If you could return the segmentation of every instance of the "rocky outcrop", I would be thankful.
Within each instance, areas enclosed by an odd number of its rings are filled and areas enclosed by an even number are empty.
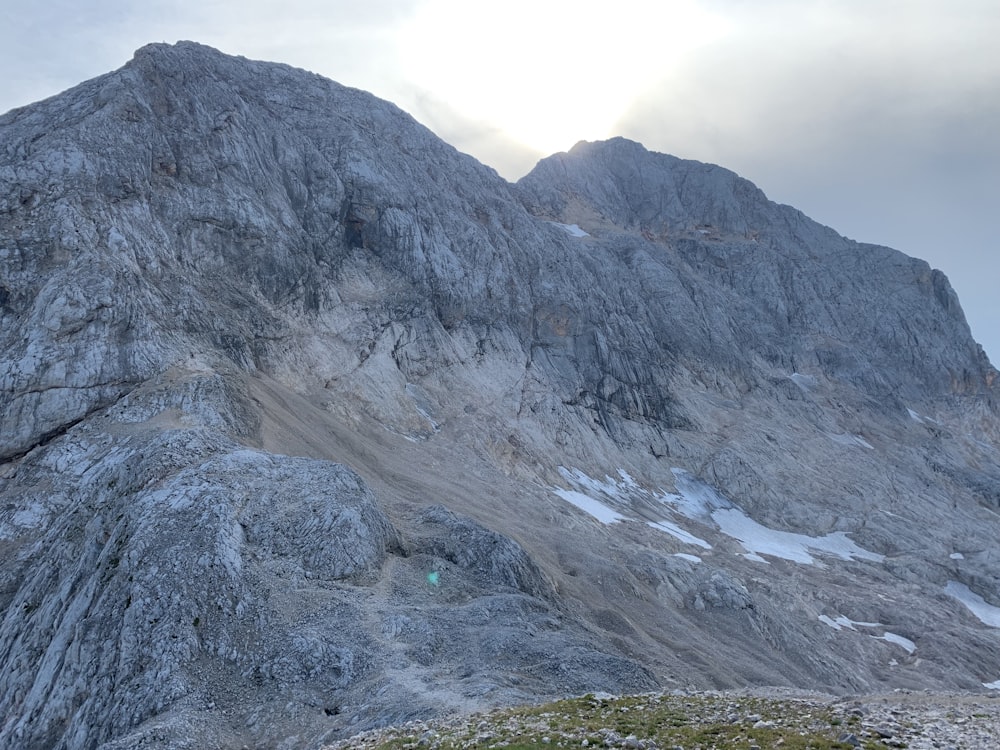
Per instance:
[[[896,251],[845,240],[724,169],[654,153],[621,138],[549,157],[515,186],[453,149],[392,105],[305,72],[184,43],[144,47],[122,69],[0,118],[0,711],[0,742],[22,747],[109,748],[279,745],[308,747],[376,725],[566,693],[771,684],[844,691],[894,687],[978,688],[1000,678],[994,539],[1000,467],[995,372],[971,336],[945,276]]]
[[[619,252],[644,256],[646,276],[656,265],[670,267],[653,278],[676,277],[680,287],[672,291],[647,289],[642,314],[657,340],[684,360],[698,358],[725,370],[738,369],[742,378],[751,378],[761,362],[794,370],[818,372],[881,398],[918,398],[950,389],[986,391],[992,369],[980,348],[971,339],[957,297],[941,272],[891,249],[853,242],[812,221],[793,208],[772,203],[753,184],[720,167],[648,152],[640,145],[620,138],[602,143],[580,143],[569,152],[547,158],[517,184],[520,196],[533,212],[564,222],[596,227]]]
[[[559,612],[536,567],[515,542],[437,507],[422,514],[440,533],[411,542],[393,526],[360,476],[339,464],[255,450],[235,443],[223,428],[248,412],[217,374],[172,372],[154,386],[142,386],[41,450],[36,449],[8,469],[3,493],[14,501],[5,514],[4,618],[0,632],[5,667],[0,685],[3,744],[25,747],[143,746],[157,736],[180,747],[193,738],[215,737],[278,742],[294,731],[304,744],[320,740],[341,712],[353,711],[354,722],[376,723],[430,712],[434,702],[414,686],[423,668],[426,681],[445,664],[466,663],[479,692],[503,691],[483,677],[485,670],[524,669],[524,639],[539,627],[544,631],[529,660],[532,669],[573,648],[590,679],[572,673],[574,688],[596,680],[638,688],[655,683],[639,666],[594,651],[572,624],[559,625]],[[443,601],[423,574],[443,575]],[[185,718],[165,728],[157,716],[169,710]],[[397,672],[408,674],[406,681],[388,681]],[[384,700],[370,703],[372,692],[380,690]],[[508,654],[501,644],[521,647]]]

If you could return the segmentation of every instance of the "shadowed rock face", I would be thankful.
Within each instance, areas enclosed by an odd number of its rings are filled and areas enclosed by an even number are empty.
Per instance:
[[[584,144],[544,160],[515,186],[458,152],[388,103],[293,68],[229,57],[197,44],[146,46],[124,68],[0,119],[0,744],[30,748],[169,748],[263,744],[311,747],[362,728],[449,711],[597,690],[787,685],[847,692],[897,687],[977,688],[1000,679],[995,541],[1000,479],[995,378],[944,275],[897,251],[848,241],[722,168],[655,153],[623,139]]]

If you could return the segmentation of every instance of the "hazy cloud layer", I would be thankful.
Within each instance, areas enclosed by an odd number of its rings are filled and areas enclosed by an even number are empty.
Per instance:
[[[946,271],[959,293],[977,339],[1000,362],[1000,323],[994,288],[1000,276],[1000,253],[993,225],[1000,184],[1000,5],[993,0],[760,0],[686,0],[595,2],[591,0],[515,0],[493,6],[454,0],[289,0],[229,0],[57,1],[0,7],[0,111],[37,100],[124,64],[136,48],[150,42],[193,39],[231,53],[295,64],[396,102],[453,144],[516,180],[546,151],[569,149],[577,140],[626,135],[658,151],[723,164],[755,182],[774,200],[789,203],[852,238],[895,246]]]

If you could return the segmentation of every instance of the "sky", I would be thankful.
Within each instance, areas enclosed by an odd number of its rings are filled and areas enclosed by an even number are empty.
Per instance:
[[[293,64],[393,101],[454,146],[516,181],[543,156],[570,149],[576,142],[625,135],[656,151],[723,165],[758,185],[772,200],[792,205],[851,239],[892,246],[944,270],[958,293],[975,337],[1000,366],[1000,246],[994,226],[1000,215],[1000,2],[989,0],[507,0],[501,3],[466,0],[92,0],[50,0],[44,3],[4,3],[0,9],[0,112],[36,101],[123,65],[143,44],[191,39],[232,54]]]

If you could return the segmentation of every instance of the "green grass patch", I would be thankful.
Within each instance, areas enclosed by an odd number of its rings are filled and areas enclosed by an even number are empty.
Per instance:
[[[363,745],[378,750],[408,750],[418,748],[436,748],[440,750],[549,750],[553,748],[622,746],[625,738],[633,737],[631,746],[669,748],[680,746],[687,750],[769,750],[853,750],[852,745],[837,740],[844,733],[843,720],[819,704],[786,700],[726,696],[646,695],[604,699],[589,695],[532,707],[501,710],[467,719],[462,723],[433,725],[430,731],[407,733],[405,728],[394,729],[377,743]],[[888,747],[874,738],[864,737],[865,747],[877,750]]]

